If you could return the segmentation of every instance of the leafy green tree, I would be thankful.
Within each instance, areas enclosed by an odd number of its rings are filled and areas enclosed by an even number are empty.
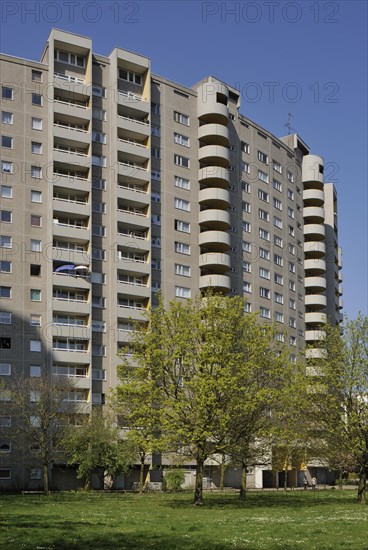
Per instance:
[[[324,326],[325,338],[319,346],[322,350],[318,363],[319,372],[311,386],[311,411],[315,429],[320,437],[320,444],[319,453],[328,461],[330,466],[348,470],[353,467],[359,478],[358,497],[359,502],[365,502],[368,467],[368,318],[360,314],[355,320],[345,320],[341,336],[339,327]]]
[[[130,443],[123,439],[114,417],[110,412],[92,411],[91,415],[85,417],[80,426],[74,426],[70,427],[62,442],[62,447],[69,465],[77,465],[77,477],[85,479],[85,489],[89,488],[92,473],[96,473],[100,481],[100,488],[104,489],[106,477],[113,477],[120,473],[126,473],[134,463],[136,458],[135,451]]]

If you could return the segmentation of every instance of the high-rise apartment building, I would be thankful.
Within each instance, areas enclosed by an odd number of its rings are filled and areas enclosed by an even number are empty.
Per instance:
[[[0,486],[6,488],[36,484],[40,474],[36,467],[21,470],[14,463],[10,441],[11,419],[5,410],[11,395],[5,385],[14,375],[41,376],[45,372],[72,378],[77,384],[67,399],[83,404],[83,412],[103,403],[106,392],[117,383],[118,352],[129,355],[129,335],[133,321],[144,321],[144,311],[154,303],[154,292],[161,288],[165,300],[189,298],[210,287],[225,294],[247,296],[247,311],[259,311],[262,319],[279,322],[281,339],[287,339],[294,353],[307,342],[319,341],[321,325],[328,319],[337,324],[341,315],[341,253],[338,247],[336,193],[332,184],[324,183],[322,157],[310,154],[309,148],[297,134],[278,138],[240,113],[240,92],[211,76],[189,88],[152,74],[148,58],[116,47],[108,57],[92,53],[92,39],[52,29],[40,62],[1,55],[1,101],[0,316],[0,378],[6,383],[0,394]]]

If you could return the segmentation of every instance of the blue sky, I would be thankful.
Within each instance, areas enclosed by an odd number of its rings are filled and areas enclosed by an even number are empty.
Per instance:
[[[0,3],[1,17],[0,48],[2,52],[38,60],[52,26],[93,37],[95,53],[108,54],[116,45],[151,57],[153,72],[188,86],[211,74],[240,89],[242,98],[241,112],[279,136],[285,135],[288,112],[292,114],[291,124],[315,153],[324,157],[327,178],[336,184],[339,200],[339,239],[343,248],[344,310],[351,318],[360,310],[368,312],[368,289],[367,258],[368,254],[367,137],[367,1],[285,1],[281,0],[235,1],[109,1],[97,2],[77,0],[45,1],[4,1]]]

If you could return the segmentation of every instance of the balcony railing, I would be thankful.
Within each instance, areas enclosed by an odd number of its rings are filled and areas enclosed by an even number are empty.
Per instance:
[[[55,72],[53,76],[69,82],[72,82],[80,84],[84,84],[86,83],[84,79],[82,79],[72,76],[64,75],[60,73]]]
[[[133,117],[129,117],[121,115],[118,115],[119,120],[120,119],[123,119],[128,121],[140,124],[147,126],[149,125],[149,123],[141,120],[141,119]]]
[[[77,224],[63,223],[58,221],[54,219],[53,221],[54,225],[58,225],[59,226],[72,228],[76,229],[80,229],[87,230],[88,228],[89,227]]]
[[[71,302],[84,303],[88,303],[87,300],[84,300],[72,298],[65,298],[53,296],[53,299],[58,301]]]
[[[90,182],[90,179],[86,177],[78,175],[73,174],[72,172],[64,171],[61,171],[57,172],[53,172],[53,176],[56,177],[61,177],[59,176],[66,177],[71,180],[78,180],[83,181]]]
[[[118,232],[119,237],[120,236],[138,239],[143,240],[147,240],[147,236],[146,234],[142,234],[132,231],[127,231],[125,232]]]
[[[74,102],[66,101],[58,99],[54,99],[54,103],[58,103],[64,105],[73,106],[71,107],[76,107],[84,109],[88,109],[88,105],[84,103],[80,102]]]
[[[77,204],[88,204],[88,200],[86,199],[82,200],[70,199],[62,198],[57,196],[53,196],[53,199],[56,200],[68,203]]]
[[[142,101],[142,96],[138,94],[136,94],[132,92],[120,90],[118,88],[118,94],[128,98],[128,99],[132,99],[136,101]]]
[[[71,147],[61,146],[54,146],[54,151],[60,151],[72,154],[79,156],[87,157],[88,156],[86,152],[80,149],[76,149]]]
[[[134,286],[148,287],[146,286],[148,285],[144,283],[132,282],[121,280],[118,279],[117,282],[120,283],[129,285]]]
[[[136,185],[130,184],[132,185],[122,185],[118,184],[118,187],[122,189],[128,190],[132,190],[138,193],[147,194],[148,194],[148,192],[144,190],[142,190],[142,188]]]
[[[88,133],[88,130],[74,126],[74,125],[66,123],[59,123],[57,122],[52,125],[62,128],[83,133]]]
[[[133,140],[125,139],[118,138],[118,141],[121,142],[131,144],[144,149],[147,149],[147,146],[138,141]]]
[[[147,217],[147,214],[143,213],[144,212],[139,212],[132,210],[128,209],[124,209],[118,208],[117,212],[123,212],[128,214],[139,215],[137,216]]]
[[[141,165],[133,163],[127,162],[119,162],[119,166],[120,165],[127,167],[133,168],[137,170],[141,170],[142,171],[147,172],[147,169],[145,168]]]

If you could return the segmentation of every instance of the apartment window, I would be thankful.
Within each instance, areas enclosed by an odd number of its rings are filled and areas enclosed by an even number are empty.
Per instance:
[[[30,250],[34,252],[41,252],[42,244],[42,240],[32,239],[30,241]]]
[[[251,283],[244,281],[243,282],[243,292],[247,293],[251,293]]]
[[[156,103],[152,102],[151,105],[151,110],[152,114],[159,115],[160,115],[160,105]]]
[[[250,213],[251,211],[251,206],[249,202],[243,201],[242,202],[242,210],[245,212]]]
[[[102,321],[92,320],[92,332],[98,332],[102,333],[106,332],[106,325],[105,321]]]
[[[152,269],[159,270],[161,270],[161,261],[159,259],[153,258],[151,262],[151,265]]]
[[[0,197],[2,198],[11,199],[12,197],[12,186],[2,185],[0,187]]]
[[[269,214],[268,212],[263,210],[264,209],[259,209],[259,218],[263,220],[268,222],[269,220]]]
[[[190,245],[185,243],[179,242],[175,242],[175,252],[188,255],[190,254]]]
[[[151,135],[153,136],[160,137],[160,127],[159,127],[155,125],[151,125]]]
[[[281,304],[285,303],[284,302],[283,295],[279,293],[275,292],[275,302]]]
[[[280,229],[284,228],[283,227],[283,223],[281,219],[275,216],[273,218],[274,226]]]
[[[251,304],[249,303],[245,303],[244,306],[244,312],[246,313],[250,313],[252,311]]]
[[[119,69],[119,78],[122,80],[136,84],[141,86],[142,84],[142,75],[139,74],[134,72],[123,69]]]
[[[161,180],[161,174],[160,170],[151,170],[151,176],[152,180],[159,181]]]
[[[190,201],[189,201],[175,197],[174,200],[174,207],[185,211],[190,211]]]
[[[174,121],[184,125],[189,126],[189,116],[179,112],[175,111],[174,112]]]
[[[157,214],[152,214],[151,217],[151,223],[155,225],[161,225],[161,216]]]
[[[13,163],[8,161],[1,161],[1,171],[4,173],[12,174],[13,170]]]
[[[270,240],[270,232],[262,228],[259,228],[259,234],[260,238],[261,238],[268,241]]]
[[[246,241],[242,241],[242,251],[245,252],[250,253],[252,248],[251,243]]]
[[[151,147],[151,156],[154,158],[161,158],[161,153],[160,148],[156,147]]]
[[[0,272],[3,273],[11,273],[12,271],[12,262],[3,260],[0,260]]]
[[[271,313],[270,309],[262,307],[260,309],[260,316],[264,318],[270,319],[271,317]]]
[[[11,287],[7,286],[0,286],[0,299],[10,299],[11,297]]]
[[[32,141],[31,144],[31,149],[32,153],[37,154],[42,154],[42,143]]]
[[[13,100],[13,88],[6,86],[2,86],[2,99],[5,100]]]
[[[250,173],[250,167],[249,163],[248,163],[241,161],[240,163],[240,167],[241,171],[246,173]]]
[[[295,218],[294,210],[292,208],[288,207],[288,216],[293,219]]]
[[[32,178],[41,179],[42,177],[42,169],[40,166],[36,166],[34,165],[32,166],[31,167],[31,176]]]
[[[175,230],[187,233],[190,233],[190,223],[185,222],[180,220],[175,220],[174,224]]]
[[[32,81],[37,82],[42,82],[42,71],[32,70]]]
[[[269,183],[269,178],[268,174],[267,174],[260,170],[258,170],[258,178],[261,180],[266,183]]]
[[[30,300],[32,301],[36,301],[40,302],[41,300],[41,290],[37,289],[30,289]]]
[[[106,110],[92,108],[92,118],[96,120],[102,121],[106,121]]]
[[[30,340],[30,351],[33,352],[41,352],[41,341],[39,340]]]
[[[13,113],[4,111],[2,111],[2,123],[5,124],[13,124]]]
[[[266,192],[260,189],[258,191],[258,198],[263,201],[268,203],[269,201],[269,194]]]
[[[280,163],[277,161],[273,160],[273,169],[277,172],[281,174],[282,172],[282,168],[281,163]]]
[[[174,154],[174,164],[182,167],[189,168],[190,166],[190,159],[177,154]]]
[[[281,192],[282,190],[282,185],[278,180],[274,179],[273,179],[273,188],[278,191]]]
[[[31,365],[30,368],[30,376],[33,377],[41,377],[41,366],[39,365]]]
[[[288,245],[288,252],[293,255],[295,255],[296,250],[295,245],[294,245],[290,243]]]
[[[259,270],[259,274],[261,278],[268,279],[269,281],[270,277],[270,270],[266,269],[267,268],[260,267]]]
[[[101,132],[93,131],[92,134],[92,141],[96,143],[105,144],[106,144],[106,134]]]
[[[268,299],[270,299],[270,290],[264,287],[260,287],[260,297]]]
[[[293,299],[289,299],[289,308],[295,310],[296,308],[296,301]]]
[[[290,200],[294,200],[294,193],[289,187],[287,191],[287,196]]]
[[[1,138],[1,145],[3,148],[7,148],[12,149],[13,147],[13,138],[9,136],[6,136],[2,135]]]
[[[77,66],[83,68],[85,67],[85,57],[80,55],[78,55],[60,50],[54,50],[54,58],[55,60],[60,62]]]
[[[191,270],[190,266],[185,265],[181,264],[175,264],[175,274],[178,275],[183,276],[190,277],[191,271]]]
[[[284,334],[282,333],[277,333],[276,336],[277,341],[282,342],[284,342]]]
[[[289,338],[289,342],[291,346],[296,346],[296,337],[294,336],[290,336]]]
[[[0,222],[7,223],[12,223],[12,211],[0,210]]]
[[[96,213],[106,213],[106,203],[98,201],[92,201],[92,211]]]
[[[30,264],[30,276],[41,276],[41,265],[37,264]]]
[[[178,286],[176,286],[175,289],[175,296],[177,297],[186,298],[190,298],[191,294],[191,292],[189,288],[182,287]]]
[[[104,345],[93,344],[92,347],[92,356],[106,356],[106,346]]]
[[[161,238],[156,236],[153,236],[151,239],[151,243],[152,247],[157,248],[161,248]]]
[[[3,480],[10,480],[11,478],[11,469],[9,468],[0,468],[0,479]]]
[[[188,179],[177,176],[174,176],[174,178],[175,186],[181,188],[189,190],[190,188],[190,182]]]
[[[159,192],[152,192],[151,195],[151,201],[154,202],[160,203],[161,201],[161,193]]]
[[[96,155],[92,155],[92,165],[95,166],[102,167],[106,167],[106,157],[104,156]]]
[[[263,152],[259,150],[258,151],[258,160],[263,163],[266,164],[268,164],[268,155],[267,155]]]
[[[32,129],[37,130],[42,130],[42,119],[40,118],[32,117]]]
[[[277,246],[282,248],[283,246],[283,242],[282,238],[277,235],[274,235],[274,244]]]
[[[278,255],[279,254],[274,254],[274,263],[279,266],[283,266],[283,260],[282,256]]]
[[[3,376],[10,376],[11,374],[11,364],[9,363],[0,363],[0,375]]]
[[[30,317],[30,326],[41,326],[41,315],[37,314],[31,314]]]
[[[275,273],[274,276],[274,280],[276,284],[283,285],[283,276],[281,274],[277,273]]]
[[[295,236],[295,234],[294,227],[293,227],[289,225],[288,228],[288,234],[291,236]]]
[[[278,199],[274,197],[273,200],[273,206],[277,209],[281,211],[282,211],[282,202]]]
[[[0,248],[12,248],[12,236],[0,235]]]
[[[106,180],[104,179],[103,179],[96,178],[92,179],[92,187],[93,189],[102,190],[106,190]]]
[[[106,300],[104,297],[100,296],[93,295],[92,298],[92,307],[99,308],[105,308],[106,306]]]
[[[250,184],[247,182],[243,181],[241,182],[242,184],[242,190],[248,193],[250,193]]]
[[[289,290],[293,291],[294,293],[296,289],[296,287],[295,282],[293,280],[289,280]]]
[[[174,142],[179,145],[186,146],[184,147],[189,147],[190,145],[189,137],[178,133],[174,132]]]
[[[291,182],[292,184],[294,181],[294,175],[291,173],[293,172],[287,171],[287,180]]]
[[[295,263],[291,262],[289,262],[289,270],[291,273],[295,273],[296,272]]]
[[[92,235],[94,236],[101,237],[105,237],[106,235],[106,228],[107,227],[96,224],[92,224]]]
[[[248,222],[243,221],[242,224],[242,230],[249,233],[251,232],[251,224]]]
[[[31,226],[36,227],[42,227],[42,217],[38,215],[31,214]]]
[[[0,428],[7,428],[11,427],[11,416],[7,416],[3,415],[1,416],[0,417]]]
[[[100,86],[94,85],[92,87],[92,94],[97,97],[106,98],[106,88]]]
[[[242,269],[244,272],[251,273],[251,263],[246,261],[242,261]]]
[[[296,319],[292,317],[290,317],[289,322],[289,326],[292,328],[296,328]]]
[[[245,142],[241,141],[241,151],[245,153],[249,154],[250,150],[249,144]]]
[[[33,105],[42,106],[43,101],[41,100],[43,99],[41,94],[33,93],[32,94],[32,103]]]
[[[280,323],[284,323],[284,317],[283,313],[277,312],[276,310],[275,315],[275,320]]]
[[[265,248],[260,247],[259,250],[259,255],[261,259],[270,260],[270,254],[269,250],[263,249]]]
[[[94,248],[93,246],[91,256],[93,260],[103,261],[106,260],[106,252],[104,249]]]

